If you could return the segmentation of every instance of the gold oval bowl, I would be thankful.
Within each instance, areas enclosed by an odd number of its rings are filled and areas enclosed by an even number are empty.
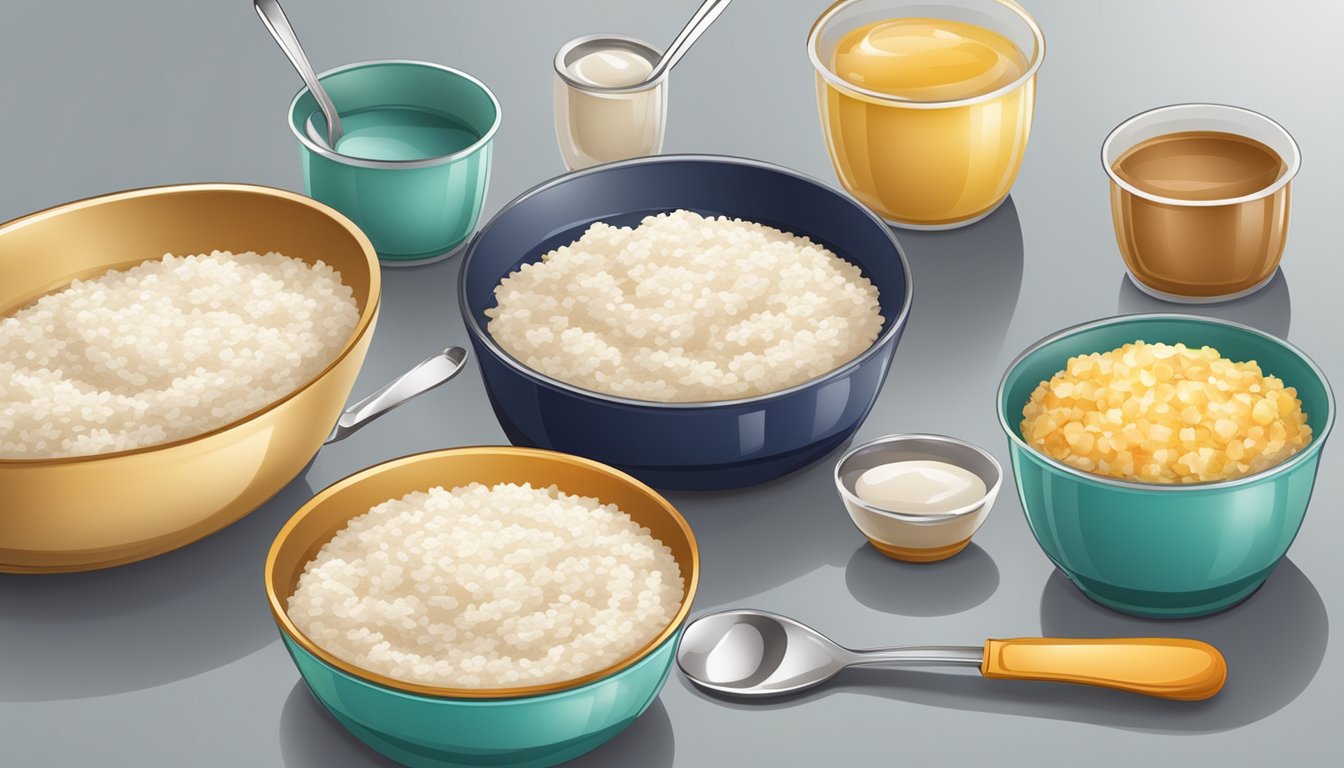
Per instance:
[[[441,698],[470,699],[503,699],[543,695],[569,690],[616,674],[640,661],[673,636],[687,619],[699,582],[698,546],[690,526],[672,504],[648,486],[621,471],[595,461],[548,450],[501,446],[449,448],[412,455],[379,464],[344,478],[313,496],[280,530],[268,554],[265,569],[266,590],[273,616],[284,634],[322,662],[359,679],[402,692]],[[598,498],[603,504],[615,504],[671,550],[683,577],[684,591],[679,610],[666,627],[632,654],[614,664],[585,676],[543,685],[507,688],[445,688],[393,679],[338,658],[304,635],[287,616],[287,604],[306,565],[315,557],[319,549],[355,517],[386,501],[439,485],[449,489],[477,482],[488,486],[500,483],[530,483],[535,487],[557,486],[562,492]]]
[[[379,304],[380,280],[376,255],[368,239],[350,220],[323,204],[292,192],[250,185],[196,184],[125,191],[66,204],[0,224],[0,317],[8,316],[44,295],[111,270],[128,268],[166,254],[189,255],[215,250],[277,252],[312,263],[321,260],[337,269],[361,309],[358,324],[335,358],[316,376],[285,396],[236,421],[192,437],[119,452],[47,459],[0,459],[0,572],[60,572],[98,569],[140,560],[189,544],[224,527],[254,510],[291,481],[315,455],[345,404],[371,340]]]

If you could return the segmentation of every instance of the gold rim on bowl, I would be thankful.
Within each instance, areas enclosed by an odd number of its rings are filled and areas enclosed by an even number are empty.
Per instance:
[[[696,540],[688,521],[661,494],[628,474],[599,462],[555,451],[507,446],[471,446],[423,452],[393,459],[356,472],[326,487],[298,509],[279,531],[267,555],[265,570],[266,594],[274,618],[284,634],[323,663],[355,678],[400,692],[437,698],[491,700],[538,696],[566,691],[615,675],[636,664],[673,637],[688,616],[698,585],[700,565]],[[303,569],[336,532],[344,528],[348,521],[381,501],[430,487],[400,487],[393,495],[365,505],[366,499],[322,510],[337,497],[363,486],[372,498],[389,491],[366,488],[398,471],[409,475],[418,464],[431,465],[456,459],[483,463],[549,465],[563,475],[565,470],[599,476],[652,504],[653,513],[621,508],[643,527],[650,528],[648,517],[662,520],[684,539],[678,542],[657,537],[672,550],[682,572],[683,593],[679,610],[664,629],[633,653],[615,663],[591,674],[547,684],[505,688],[453,688],[427,685],[396,679],[368,670],[334,656],[300,631],[287,615],[287,602]],[[511,471],[508,480],[487,478],[475,482],[529,482],[544,487],[553,483],[530,479],[528,471]],[[312,520],[311,528],[322,527],[318,534],[304,542],[296,538],[300,533],[313,534],[313,530],[298,531]],[[597,496],[584,488],[567,488],[557,482],[566,493]],[[462,484],[451,480],[440,485]]]
[[[375,250],[367,236],[347,217],[334,209],[311,198],[285,190],[260,185],[225,183],[194,183],[138,188],[68,202],[28,214],[0,225],[0,233],[16,230],[58,215],[115,202],[140,198],[214,192],[239,193],[273,198],[301,205],[330,218],[349,233],[358,243],[368,262],[369,287],[357,323],[336,355],[316,374],[287,393],[262,407],[224,425],[190,436],[125,450],[82,455],[26,459],[0,457],[0,465],[57,465],[104,460],[149,453],[195,442],[233,429],[278,408],[324,378],[346,359],[374,321],[381,302],[381,277]],[[46,293],[33,297],[17,308],[27,307]],[[105,271],[130,268],[130,264],[122,266],[110,266]],[[69,285],[67,283],[52,290],[60,290]]]

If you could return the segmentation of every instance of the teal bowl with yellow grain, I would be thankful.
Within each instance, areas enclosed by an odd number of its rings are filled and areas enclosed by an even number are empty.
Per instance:
[[[1180,618],[1210,614],[1238,604],[1260,587],[1288,550],[1299,531],[1309,505],[1321,455],[1335,418],[1335,401],[1323,371],[1297,347],[1266,333],[1235,323],[1184,314],[1151,314],[1114,317],[1069,328],[1035,343],[1010,365],[997,393],[998,420],[1007,437],[1017,491],[1031,531],[1044,552],[1087,597],[1109,608],[1138,616]],[[1265,373],[1275,375],[1297,391],[1313,434],[1310,444],[1285,461],[1266,470],[1228,481],[1177,485],[1133,482],[1092,474],[1050,458],[1028,445],[1020,433],[1023,408],[1036,386],[1064,368],[1069,357],[1114,349],[1137,340],[1215,347],[1226,359],[1258,362]]]

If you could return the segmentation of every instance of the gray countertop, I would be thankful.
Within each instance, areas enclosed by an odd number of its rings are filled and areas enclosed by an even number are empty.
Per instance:
[[[795,615],[853,646],[913,642],[977,643],[987,636],[1180,634],[1208,640],[1224,650],[1231,670],[1227,689],[1213,701],[1185,704],[1047,684],[993,682],[952,672],[847,672],[828,688],[768,705],[737,705],[702,697],[675,673],[650,711],[614,742],[575,762],[583,766],[949,764],[989,761],[1028,765],[1324,765],[1344,752],[1337,712],[1344,685],[1344,660],[1328,651],[1330,617],[1344,615],[1338,543],[1344,539],[1344,447],[1327,448],[1312,508],[1290,553],[1259,594],[1222,615],[1170,624],[1131,619],[1090,604],[1057,573],[1035,545],[1014,494],[1005,492],[971,548],[946,563],[918,566],[889,562],[863,543],[834,496],[828,460],[766,486],[726,493],[672,494],[702,543],[703,577],[696,610],[746,605]],[[1027,0],[1049,40],[1030,150],[1009,204],[975,227],[944,234],[897,233],[913,264],[917,298],[883,395],[857,437],[932,430],[965,438],[1008,458],[993,412],[993,393],[1006,362],[1029,343],[1064,326],[1120,312],[1168,309],[1127,284],[1113,238],[1099,144],[1114,124],[1145,108],[1187,100],[1233,103],[1265,112],[1292,130],[1304,153],[1283,269],[1268,289],[1246,300],[1199,311],[1256,325],[1305,348],[1337,383],[1344,380],[1340,311],[1344,262],[1331,232],[1344,204],[1344,102],[1335,96],[1344,5],[1313,2]],[[322,452],[300,477],[254,514],[211,538],[154,560],[99,573],[0,579],[0,764],[15,766],[366,766],[386,763],[345,734],[311,699],[279,642],[260,583],[264,553],[278,527],[312,492],[355,470],[397,455],[446,446],[503,442],[473,363],[461,378]],[[244,0],[6,1],[0,27],[0,219],[115,189],[188,181],[240,181],[301,189],[297,149],[283,122],[285,109],[299,82]],[[550,60],[560,43],[586,32],[623,32],[661,43],[674,36],[696,0],[285,0],[291,18],[319,70],[361,58],[417,58],[451,64],[479,76],[497,92],[505,110],[486,214],[527,188],[563,171],[551,129]],[[667,151],[739,154],[780,163],[835,183],[820,134],[804,37],[824,0],[738,0],[673,73]],[[417,269],[384,271],[384,309],[356,397],[446,344],[466,344],[454,291],[457,259]]]

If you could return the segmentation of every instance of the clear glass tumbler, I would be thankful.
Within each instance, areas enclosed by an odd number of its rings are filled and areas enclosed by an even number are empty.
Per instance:
[[[831,159],[844,188],[892,224],[911,229],[949,229],[967,225],[992,213],[1006,198],[1017,175],[1027,144],[1034,109],[1035,77],[1045,53],[1044,36],[1032,17],[1013,0],[940,0],[928,3],[903,0],[841,0],[824,12],[811,29],[807,48],[816,73],[819,111]],[[847,34],[877,21],[904,19],[941,19],[973,25],[1005,37],[1019,50],[1025,63],[1022,74],[1013,82],[991,91],[948,100],[918,101],[866,88],[843,79],[835,70],[836,49]]]
[[[1131,280],[1139,289],[1159,299],[1179,303],[1203,303],[1232,300],[1254,293],[1272,281],[1286,244],[1290,206],[1291,181],[1302,163],[1297,143],[1284,127],[1262,114],[1232,106],[1212,104],[1180,104],[1150,110],[1130,118],[1113,130],[1102,145],[1102,161],[1110,180],[1113,223],[1118,245]],[[1118,175],[1114,166],[1130,149],[1153,138],[1188,132],[1226,133],[1251,139],[1274,151],[1282,162],[1282,171],[1270,184],[1252,193],[1229,199],[1198,200],[1167,197],[1137,188]]]

